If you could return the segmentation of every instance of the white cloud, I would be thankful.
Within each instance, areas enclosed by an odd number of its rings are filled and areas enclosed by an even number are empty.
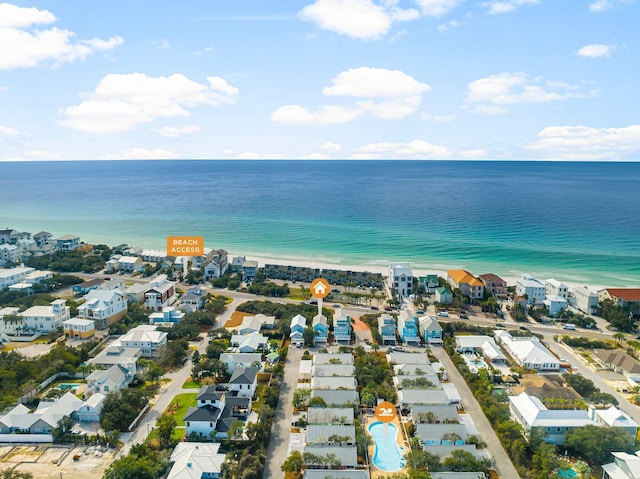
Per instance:
[[[116,160],[121,159],[121,160],[142,159],[179,159],[181,155],[176,152],[160,148],[130,148],[122,151],[116,154],[112,154],[103,156],[102,159]]]
[[[600,44],[590,44],[582,47],[576,52],[577,55],[590,58],[606,57],[610,57],[610,48],[608,45]]]
[[[18,135],[18,131],[14,129],[3,125],[0,125],[0,135],[10,136],[14,136]]]
[[[271,116],[272,121],[293,124],[336,124],[350,122],[357,118],[366,116],[384,119],[399,119],[407,117],[416,111],[422,100],[422,94],[430,90],[430,86],[419,82],[409,75],[399,70],[390,70],[379,68],[359,67],[342,72],[331,80],[332,85],[321,90],[325,96],[356,98],[363,100],[347,105],[322,105],[315,112],[298,105],[288,105],[278,108]]]
[[[65,118],[62,123],[71,128],[87,133],[102,134],[117,133],[133,130],[145,123],[149,123],[161,118],[187,117],[191,115],[186,108],[205,105],[214,106],[224,103],[232,103],[239,90],[228,84],[224,79],[217,77],[207,77],[208,85],[193,81],[181,74],[174,74],[167,77],[151,77],[139,72],[131,74],[108,74],[100,82],[92,94],[78,105],[64,108],[60,112]]]
[[[461,0],[416,0],[416,2],[419,6],[423,14],[424,15],[438,18],[450,12],[456,8],[461,2]]]
[[[482,5],[488,8],[488,13],[493,15],[507,13],[512,12],[523,6],[537,5],[541,2],[538,0],[504,0],[502,1],[492,1],[483,3]]]
[[[531,80],[525,73],[502,73],[477,80],[468,84],[468,92],[465,102],[475,113],[496,114],[504,113],[506,105],[525,103],[541,103],[576,98],[585,98],[595,96],[595,92],[582,93],[578,87],[561,82],[547,81],[540,77]]]
[[[299,14],[302,19],[311,21],[317,24],[319,28],[360,39],[374,39],[386,34],[391,27],[391,19],[385,9],[375,4],[370,0],[317,0],[316,2],[303,8]]]
[[[151,130],[163,136],[169,138],[175,138],[183,136],[188,134],[195,133],[200,131],[200,127],[193,125],[187,125],[189,126],[177,127],[165,126],[161,128]]]
[[[590,12],[598,13],[606,11],[612,8],[617,4],[625,3],[629,3],[629,0],[595,0],[590,3],[589,8]]]
[[[120,37],[113,37],[107,40],[97,38],[72,42],[73,32],[54,27],[47,29],[32,28],[37,25],[49,25],[56,22],[56,18],[50,11],[33,8],[25,8],[2,2],[0,6],[0,60],[0,70],[7,70],[17,68],[34,67],[41,63],[48,62],[54,65],[84,59],[97,51],[111,50],[125,41]]]
[[[237,155],[237,159],[254,160],[259,160],[280,159],[286,158],[280,154],[267,154],[255,152],[244,152]]]
[[[546,127],[538,133],[538,140],[523,146],[525,150],[536,152],[545,158],[554,159],[586,160],[623,159],[630,157],[636,158],[640,150],[640,125],[632,125],[621,128],[595,128],[583,126],[554,126]]]
[[[337,153],[341,151],[343,147],[339,144],[331,141],[328,141],[321,145],[321,149],[324,151],[332,153]]]
[[[316,0],[315,3],[308,5],[299,12],[300,19],[314,22],[319,28],[358,39],[367,40],[379,38],[387,34],[391,28],[393,22],[411,21],[420,17],[420,13],[415,9],[406,9],[398,8],[395,1],[382,1],[379,5],[372,0]]]
[[[459,21],[453,20],[446,23],[442,24],[437,27],[438,32],[442,33],[443,32],[447,31],[448,29],[458,27],[463,25],[463,23]]]
[[[358,148],[354,151],[353,158],[362,159],[438,159],[447,158],[452,156],[452,152],[446,147],[433,144],[423,140],[414,140],[408,143],[396,142],[386,142],[372,143]]]
[[[28,150],[23,153],[23,156],[26,158],[38,160],[51,160],[60,159],[63,155],[59,152],[53,152],[42,150]]]

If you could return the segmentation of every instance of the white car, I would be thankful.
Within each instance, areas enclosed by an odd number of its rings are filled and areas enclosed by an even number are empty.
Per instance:
[[[438,316],[443,317],[449,317],[449,315],[447,311],[442,311],[440,312],[439,312]]]

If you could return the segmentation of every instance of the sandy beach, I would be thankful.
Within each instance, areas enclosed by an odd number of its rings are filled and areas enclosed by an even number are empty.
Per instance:
[[[249,253],[233,253],[229,252],[229,258],[240,255],[244,256],[248,259],[258,261],[260,267],[266,264],[273,264],[299,266],[323,269],[336,269],[352,271],[363,271],[375,273],[380,273],[386,277],[388,274],[388,263],[379,262],[366,264],[350,264],[338,262],[332,262],[328,257],[323,261],[313,258],[293,256],[276,256],[256,255]],[[431,268],[427,269],[414,267],[413,272],[415,276],[424,276],[428,274],[435,274],[446,279],[448,274],[446,269]],[[495,273],[507,282],[509,286],[514,286],[519,278],[517,275],[506,275],[493,271],[468,271],[475,275],[490,273]],[[586,285],[595,291],[609,287],[608,285],[577,283],[579,282],[561,281],[566,285],[573,288]],[[552,278],[536,276],[537,279],[543,281]],[[399,259],[394,262],[400,262],[404,260]]]

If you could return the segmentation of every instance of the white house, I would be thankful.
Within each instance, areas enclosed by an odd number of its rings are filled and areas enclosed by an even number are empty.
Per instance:
[[[546,296],[546,285],[531,275],[523,275],[516,281],[516,295],[527,298],[527,304],[542,304]]]
[[[390,263],[389,268],[388,285],[390,290],[395,292],[396,296],[400,299],[406,296],[413,294],[413,271],[408,262],[393,262],[395,263]]]
[[[104,329],[118,321],[126,314],[128,308],[125,293],[117,289],[115,290],[91,290],[82,298],[86,301],[78,307],[78,318],[93,320],[97,329]]]
[[[636,451],[635,455],[624,452],[610,452],[615,460],[611,463],[602,465],[603,473],[603,479],[640,479],[640,451]]]
[[[566,300],[568,297],[568,286],[561,282],[552,278],[545,281],[546,291],[546,296],[558,296]]]
[[[88,320],[75,317],[70,319],[63,321],[63,329],[65,337],[73,339],[87,339],[95,335],[95,325],[93,320]]]
[[[133,376],[129,370],[119,365],[115,365],[106,370],[100,369],[94,371],[86,378],[87,386],[87,395],[91,395],[97,393],[101,393],[106,395],[110,392],[118,391],[127,387],[133,381]]]
[[[543,302],[549,312],[549,317],[556,317],[563,311],[567,308],[568,304],[567,300],[560,296],[556,295],[547,295],[546,299]]]
[[[219,479],[222,475],[222,466],[226,460],[226,454],[217,453],[221,443],[203,443],[179,442],[171,454],[170,461],[173,465],[168,475],[168,479]]]
[[[168,307],[174,302],[176,293],[175,288],[176,283],[168,280],[166,275],[163,274],[158,276],[150,282],[147,290],[144,294],[145,300],[145,306],[156,311],[160,310],[164,307]]]
[[[226,365],[227,373],[232,374],[236,368],[257,367],[261,370],[263,369],[264,365],[262,361],[262,355],[259,353],[221,353],[219,360]]]
[[[80,242],[80,238],[75,235],[65,235],[61,237],[56,239],[56,250],[63,251],[75,251],[78,247]]]
[[[545,371],[559,371],[560,367],[560,361],[539,341],[537,337],[512,337],[511,334],[504,330],[497,330],[494,335],[496,340],[520,366],[530,369]]]
[[[22,282],[30,272],[34,271],[34,268],[22,266],[18,266],[13,268],[7,269],[0,268],[0,290],[7,288],[12,285]]]
[[[144,271],[144,265],[142,259],[138,256],[121,256],[117,261],[117,269],[122,272],[127,273],[140,272]]]
[[[21,262],[22,256],[20,249],[16,246],[11,244],[0,244],[0,266],[4,266],[8,264],[17,264]]]
[[[168,326],[172,326],[180,322],[184,317],[185,313],[179,310],[175,307],[164,307],[161,312],[154,312],[149,315],[149,324],[160,324]]]
[[[230,342],[232,347],[236,348],[237,352],[244,353],[254,353],[257,351],[268,351],[268,339],[260,333],[255,332],[245,335],[232,335]]]
[[[54,301],[48,306],[33,306],[18,315],[23,318],[23,325],[28,330],[43,333],[48,333],[62,327],[63,322],[70,318],[70,308],[66,306],[66,300],[59,299]]]
[[[599,298],[598,293],[586,286],[581,286],[572,289],[571,293],[574,301],[573,305],[579,310],[587,314],[595,314],[597,310]]]
[[[167,342],[167,333],[156,330],[156,326],[148,325],[140,325],[130,331],[126,334],[120,337],[117,341],[120,345],[126,348],[140,348],[142,357],[157,357],[159,352],[160,347],[164,346]]]
[[[94,394],[85,401],[83,406],[80,407],[76,412],[78,421],[83,422],[99,422],[100,418],[100,413],[106,396],[101,393]]]
[[[304,342],[303,332],[306,328],[306,319],[303,315],[298,314],[291,319],[290,328],[290,336],[291,344],[300,344]]]
[[[236,391],[238,397],[244,397],[251,398],[255,395],[257,387],[257,374],[259,371],[259,367],[239,367],[234,370],[228,383],[229,387],[231,391]]]
[[[589,425],[612,427],[630,433],[634,439],[637,431],[637,424],[624,412],[614,407],[603,410],[591,408],[587,410],[582,409],[570,410],[562,409],[550,410],[537,398],[523,392],[518,396],[509,396],[511,417],[522,426],[527,437],[534,430],[540,431],[543,435],[545,442],[562,446],[568,431]]]

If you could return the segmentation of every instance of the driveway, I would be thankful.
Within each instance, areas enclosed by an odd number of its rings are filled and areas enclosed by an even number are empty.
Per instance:
[[[280,389],[280,396],[276,410],[276,414],[271,433],[271,437],[267,453],[266,462],[263,478],[268,479],[285,477],[281,467],[288,455],[288,450],[290,438],[292,414],[293,410],[292,406],[293,394],[296,388],[297,384],[300,360],[304,349],[290,348],[285,362],[284,377]]]
[[[501,478],[506,478],[511,479],[520,477],[500,442],[496,434],[473,394],[444,349],[440,347],[432,347],[431,351],[443,365],[449,377],[450,381],[454,383],[461,397],[466,413],[472,417],[481,437],[487,444],[487,448],[494,459],[494,467]]]

